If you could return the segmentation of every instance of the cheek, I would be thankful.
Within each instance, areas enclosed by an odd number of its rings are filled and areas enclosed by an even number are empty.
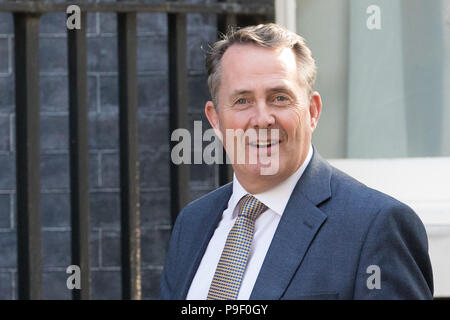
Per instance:
[[[224,145],[228,144],[227,143],[227,130],[234,130],[241,129],[245,131],[246,127],[247,120],[246,122],[246,116],[232,111],[224,111],[219,116],[219,129],[222,135],[221,140]],[[229,132],[229,134],[233,134],[233,132]]]
[[[307,112],[299,108],[295,108],[297,109],[290,110],[290,112],[284,116],[281,125],[284,130],[285,130],[289,140],[298,140],[302,138],[305,134],[305,130],[309,130],[309,116]]]
[[[248,115],[241,113],[232,111],[228,111],[223,113],[220,118],[221,126],[221,130],[223,131],[227,129],[245,129],[246,126],[248,122]]]

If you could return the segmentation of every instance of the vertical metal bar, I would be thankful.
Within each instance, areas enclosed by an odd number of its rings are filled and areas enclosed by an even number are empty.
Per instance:
[[[118,48],[119,70],[119,117],[120,139],[120,175],[121,197],[121,249],[122,271],[122,299],[141,299],[140,249],[140,228],[139,205],[139,179],[138,150],[137,93],[137,69],[136,64],[137,52],[136,13],[118,13]]]
[[[70,164],[71,198],[71,236],[72,264],[79,266],[81,271],[81,289],[75,289],[72,291],[73,299],[79,300],[82,299],[86,300],[90,298],[90,287],[89,240],[90,231],[89,224],[89,203],[88,180],[88,123],[86,54],[86,22],[87,16],[84,11],[81,15],[81,29],[68,30],[68,59],[69,81],[69,120],[70,142]]]
[[[40,117],[39,110],[39,15],[23,13],[14,13],[15,51],[15,88],[16,110],[16,165],[17,169],[16,184],[17,199],[18,273],[18,299],[41,299],[42,276],[40,220],[40,159],[39,126]]]
[[[188,86],[187,47],[186,14],[179,13],[175,14],[168,14],[168,32],[169,76],[169,139],[170,151],[176,145],[177,141],[170,141],[171,134],[175,129],[182,128],[188,128]],[[171,207],[171,214],[172,222],[175,222],[177,216],[180,210],[189,202],[190,196],[189,184],[190,174],[188,164],[175,165],[172,161],[170,167]]]
[[[222,163],[217,166],[219,166],[218,170],[219,178],[219,182],[218,180],[219,186],[220,186],[224,185],[232,181],[234,172],[231,164],[227,164],[226,161],[226,153],[224,149],[223,156],[223,161]]]

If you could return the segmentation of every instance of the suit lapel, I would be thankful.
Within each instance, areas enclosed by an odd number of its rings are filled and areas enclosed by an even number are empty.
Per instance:
[[[180,293],[178,299],[185,299],[193,279],[209,242],[217,226],[221,219],[224,210],[227,208],[228,202],[232,192],[232,182],[223,187],[223,191],[218,197],[213,199],[210,203],[204,206],[208,212],[204,215],[208,219],[202,219],[200,223],[201,223],[199,230],[204,230],[205,232],[198,235],[198,241],[193,241],[193,243],[199,243],[195,248],[191,259],[186,266],[187,274],[186,272],[186,277],[182,283],[180,290],[176,291]]]
[[[265,258],[251,295],[250,299],[274,300],[281,298],[295,273],[299,267],[312,241],[327,217],[317,206],[331,197],[330,185],[331,167],[314,152],[314,156],[295,188],[285,209]]]

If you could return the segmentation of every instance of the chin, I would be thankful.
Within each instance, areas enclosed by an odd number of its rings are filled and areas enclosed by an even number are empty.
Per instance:
[[[263,164],[257,163],[259,164],[251,164],[239,165],[234,168],[234,170],[249,178],[259,179],[266,180],[277,180],[282,174],[278,163]]]

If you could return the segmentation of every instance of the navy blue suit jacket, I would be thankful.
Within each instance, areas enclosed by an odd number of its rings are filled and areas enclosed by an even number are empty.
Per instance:
[[[433,294],[433,282],[431,265],[429,260],[427,236],[423,224],[410,207],[382,193],[369,188],[330,165],[315,152],[313,157],[290,197],[255,283],[250,299],[431,299]],[[187,205],[178,216],[172,234],[161,281],[161,299],[185,299],[194,276],[207,246],[226,207],[232,192],[232,184],[230,183]],[[379,272],[373,271],[370,266],[379,266]],[[378,281],[379,288],[373,287]]]

